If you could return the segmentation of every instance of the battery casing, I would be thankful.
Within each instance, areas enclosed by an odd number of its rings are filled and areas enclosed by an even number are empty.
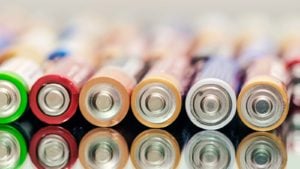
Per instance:
[[[117,58],[106,64],[89,80],[87,82],[83,87],[80,94],[79,103],[80,109],[82,114],[88,121],[94,125],[104,127],[110,127],[115,125],[122,121],[125,117],[129,109],[130,103],[130,98],[131,92],[144,73],[146,68],[146,64],[142,58],[134,57],[123,57],[121,58]],[[107,105],[105,103],[106,99],[111,99]],[[100,105],[96,105],[98,99],[100,99],[99,102]]]
[[[207,62],[202,69],[197,69],[200,70],[196,75],[191,87],[187,95],[185,105],[186,111],[190,120],[197,126],[201,128],[208,129],[212,129],[212,130],[221,128],[228,124],[233,118],[235,114],[236,108],[236,94],[239,88],[239,76],[240,70],[238,65],[235,61],[230,58],[220,57],[214,57]],[[205,115],[208,114],[211,112],[211,115]]]
[[[289,108],[289,102],[290,98],[287,90],[287,86],[289,79],[286,73],[283,63],[275,58],[270,56],[271,57],[265,57],[254,62],[247,70],[246,75],[246,79],[238,98],[237,110],[240,118],[244,124],[253,129],[259,131],[269,131],[274,129],[281,125],[287,116]],[[258,112],[262,111],[262,113]]]
[[[30,106],[32,110],[36,117],[42,121],[48,124],[60,124],[70,119],[75,113],[78,107],[79,94],[80,90],[83,85],[92,74],[94,71],[94,67],[89,64],[81,59],[78,59],[74,57],[68,57],[61,60],[56,64],[49,67],[46,71],[46,75],[38,79],[33,86],[30,95]],[[50,115],[45,113],[41,108],[39,97],[40,92],[43,88],[50,84],[57,84],[62,86],[67,92],[67,100],[64,95],[62,100],[66,101],[67,108],[58,115]]]
[[[154,128],[160,128],[165,127],[173,123],[178,116],[180,112],[182,103],[182,97],[185,93],[189,84],[192,71],[190,66],[190,62],[188,57],[173,55],[174,56],[167,57],[159,61],[153,65],[149,71],[137,86],[134,88],[131,99],[131,107],[134,115],[138,120],[140,122],[146,126]],[[154,111],[161,115],[157,117],[152,117]],[[160,101],[159,102],[158,108],[156,101]],[[150,104],[150,107],[145,105]]]

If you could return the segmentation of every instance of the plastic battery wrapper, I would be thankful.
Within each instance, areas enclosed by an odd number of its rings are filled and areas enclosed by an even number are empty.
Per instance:
[[[186,109],[188,116],[193,123],[197,126],[201,128],[210,129],[218,129],[223,127],[231,121],[235,115],[236,107],[236,94],[239,90],[240,76],[240,68],[237,62],[235,62],[232,58],[222,57],[215,57],[208,60],[204,65],[199,64],[202,68],[197,72],[187,95],[186,102]]]
[[[242,89],[238,98],[238,105],[237,107],[239,115],[242,121],[249,127],[255,130],[262,131],[266,131],[274,129],[278,127],[284,121],[287,116],[289,108],[290,95],[287,89],[287,86],[289,82],[289,76],[288,76],[284,65],[282,61],[275,57],[269,56],[258,60],[249,67],[246,72],[246,78],[245,83]]]
[[[84,83],[91,77],[94,72],[95,68],[92,64],[83,58],[73,56],[61,59],[56,64],[52,64],[45,68],[45,75],[38,79],[35,83],[30,93],[30,100],[31,98],[30,106],[34,114],[42,121],[49,124],[60,124],[70,119],[76,112],[78,107],[79,93]]]
[[[113,59],[102,66],[94,75],[84,86],[81,92],[80,97],[80,108],[83,115],[88,121],[97,126],[106,127],[115,125],[122,121],[125,117],[129,109],[131,92],[136,85],[144,74],[147,68],[145,61],[142,57],[122,57]]]
[[[156,62],[141,81],[135,88],[132,95],[131,102],[131,107],[136,118],[143,124],[147,126],[156,128],[165,127],[171,124],[178,116],[180,112],[182,103],[182,96],[186,93],[193,71],[190,64],[190,58],[183,55],[170,54],[169,57],[164,58]]]

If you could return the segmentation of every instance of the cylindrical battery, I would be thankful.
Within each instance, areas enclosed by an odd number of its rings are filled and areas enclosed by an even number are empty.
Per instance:
[[[289,95],[287,91],[288,77],[285,70],[283,63],[274,57],[265,57],[262,59],[260,59],[253,63],[248,69],[246,73],[246,80],[244,85],[238,97],[238,102],[237,107],[239,116],[243,123],[249,127],[255,130],[260,131],[267,131],[272,130],[276,128],[281,125],[287,116],[289,108]]]
[[[96,128],[87,133],[83,138],[80,143],[79,150],[79,159],[83,168],[92,168],[90,169],[106,168],[123,169],[127,163],[129,155],[127,142],[120,133],[113,129],[105,128]]]
[[[263,132],[255,132],[245,137],[239,145],[237,150],[236,157],[238,167],[241,169],[263,168],[282,169],[286,167],[287,161],[287,154],[285,146],[281,140],[281,138],[271,133]]]
[[[179,145],[176,140],[171,134],[164,130],[158,129],[150,129],[143,132],[136,137],[131,146],[130,157],[131,155],[131,160],[135,168],[141,168],[145,169],[156,168],[161,168],[170,169],[177,168],[179,162],[180,156],[180,150]]]
[[[194,169],[213,169],[217,168],[224,169],[230,169],[234,167],[235,161],[235,150],[234,146],[230,140],[226,136],[220,132],[216,131],[202,131],[195,134],[188,142],[185,146],[182,154],[183,162],[185,168]]]
[[[35,166],[40,169],[47,168],[62,168],[71,169],[74,164],[77,158],[78,154],[77,144],[75,139],[71,133],[67,130],[61,127],[57,126],[49,126],[41,129],[36,133],[34,135],[31,140],[29,153],[32,161]]]
[[[78,107],[79,93],[81,88],[94,71],[94,66],[85,61],[81,58],[73,57],[68,57],[62,59],[57,63],[46,68],[46,74],[37,80],[34,84],[30,93],[30,106],[32,110],[36,117],[45,123],[50,124],[60,124],[70,119],[75,113]]]
[[[130,103],[130,98],[131,92],[144,73],[146,66],[144,60],[140,57],[122,57],[113,60],[104,65],[83,87],[80,94],[79,103],[80,109],[82,114],[88,121],[94,125],[104,127],[110,127],[115,125],[122,121],[126,115],[129,109]]]
[[[42,27],[33,27],[21,36],[17,44],[15,45],[4,54],[12,57],[12,58],[4,62],[0,67],[0,98],[1,102],[0,109],[0,123],[8,123],[14,121],[20,117],[25,111],[27,107],[28,103],[28,92],[35,80],[41,76],[43,71],[40,66],[41,61],[44,60],[46,53],[50,51],[52,47],[54,39],[54,34],[50,29]],[[42,37],[45,39],[40,39]]]
[[[239,87],[239,67],[237,63],[230,58],[220,57],[214,57],[209,60],[204,66],[202,70],[197,73],[195,78],[189,91],[186,98],[186,109],[188,116],[193,123],[200,128],[213,130],[222,128],[230,122],[233,118],[235,114],[236,110],[236,93]]]
[[[160,128],[165,127],[169,125],[175,121],[179,114],[181,109],[182,101],[182,97],[185,93],[190,80],[191,75],[190,60],[188,57],[173,55],[174,56],[167,57],[155,63],[140,83],[134,88],[131,99],[131,107],[134,115],[138,120],[140,122],[146,126],[156,128]]]
[[[7,125],[0,125],[0,157],[1,155],[0,164],[0,168],[10,168],[19,169],[23,168],[24,162],[26,161],[27,157],[27,152],[28,150],[26,141],[22,134],[16,129],[14,127]]]

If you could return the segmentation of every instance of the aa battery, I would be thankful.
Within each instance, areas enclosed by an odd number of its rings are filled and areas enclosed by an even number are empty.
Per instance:
[[[203,131],[195,134],[188,142],[185,146],[182,155],[184,162],[186,168],[195,169],[213,169],[217,168],[224,169],[230,169],[234,167],[235,161],[235,149],[231,141],[223,134],[217,131]]]
[[[130,98],[131,92],[145,71],[146,66],[144,60],[140,57],[122,57],[113,60],[108,63],[101,68],[83,87],[80,94],[79,103],[80,109],[82,114],[88,121],[94,125],[104,127],[110,127],[115,125],[122,121],[125,117],[129,109],[130,103]]]
[[[251,65],[248,69],[246,73],[246,80],[244,85],[238,97],[238,102],[237,107],[239,116],[245,125],[255,130],[260,131],[267,131],[272,130],[276,128],[281,125],[287,116],[289,108],[289,95],[287,91],[288,77],[286,73],[285,68],[282,62],[278,60],[274,57],[265,57],[258,60]]]
[[[180,150],[179,145],[176,140],[171,134],[166,131],[158,129],[150,129],[143,132],[136,137],[131,146],[130,157],[131,155],[131,160],[135,168],[141,168],[145,169],[156,168],[163,168],[170,169],[177,168],[180,158]]]
[[[140,83],[134,88],[131,99],[131,107],[134,115],[143,125],[154,128],[160,128],[165,127],[173,123],[178,116],[180,112],[182,103],[182,97],[185,93],[191,77],[190,62],[188,58],[180,56],[174,55],[173,56],[167,57],[155,63],[148,72]]]
[[[79,93],[81,88],[94,71],[94,67],[87,62],[79,58],[75,57],[69,57],[62,59],[54,65],[51,65],[46,71],[46,75],[43,76],[36,81],[33,86],[30,93],[30,106],[33,112],[37,118],[44,122],[48,124],[60,124],[65,122],[71,118],[75,113],[78,107],[79,102]]]
[[[1,117],[0,123],[8,123],[17,120],[25,111],[27,107],[28,103],[28,92],[35,80],[41,76],[43,72],[40,66],[41,61],[44,60],[46,54],[45,53],[50,51],[52,46],[53,38],[53,32],[49,29],[45,28],[41,26],[32,28],[22,35],[18,42],[4,54],[12,58],[5,61],[0,67],[0,97],[1,101],[0,110]],[[44,37],[46,39],[40,39],[40,37]]]
[[[71,133],[65,129],[61,127],[57,126],[49,126],[41,129],[36,133],[34,135],[31,140],[29,153],[32,161],[36,168],[64,168],[71,169],[74,164],[77,158],[78,154],[77,144],[75,139]]]
[[[284,143],[280,140],[282,139],[271,133],[263,132],[255,132],[245,137],[239,145],[236,155],[237,164],[240,169],[263,168],[282,169],[286,167],[287,161],[287,154]]]
[[[189,119],[197,126],[204,129],[208,129],[212,130],[219,129],[223,127],[229,123],[233,118],[235,114],[236,110],[236,93],[238,89],[239,85],[239,68],[236,62],[230,58],[220,57],[214,57],[209,60],[205,65],[201,71],[197,72],[196,76],[188,93],[186,99],[186,109]]]
[[[23,166],[27,158],[27,152],[28,150],[26,141],[22,134],[16,129],[14,127],[7,125],[0,125],[0,157],[1,155],[0,164],[0,168],[10,168],[21,169]]]
[[[120,133],[113,129],[105,128],[96,128],[87,133],[83,138],[80,143],[79,150],[79,159],[83,168],[92,168],[90,169],[106,168],[123,169],[128,161],[129,154],[128,147],[126,141]]]

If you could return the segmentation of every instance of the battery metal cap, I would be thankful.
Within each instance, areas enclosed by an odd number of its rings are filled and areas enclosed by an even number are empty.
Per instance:
[[[176,85],[171,81],[166,78],[159,77],[153,76],[141,81],[135,88],[133,91],[131,99],[131,107],[134,115],[138,120],[140,122],[146,126],[154,128],[160,128],[165,127],[169,125],[175,121],[179,114],[181,109],[181,95],[180,91]]]
[[[257,131],[268,131],[272,130],[276,128],[283,123],[287,116],[289,107],[289,98],[285,86],[275,78],[269,77],[259,77],[250,81],[245,84],[240,93],[238,99],[238,103],[237,107],[239,116],[243,123],[249,127]]]
[[[126,142],[122,135],[121,135],[115,130],[107,128],[97,128],[92,130],[85,135],[80,143],[79,150],[79,159],[83,168],[89,168],[94,169],[103,168],[120,169],[124,168],[128,160],[128,147]]]
[[[234,117],[236,110],[236,95],[234,90],[229,84],[222,80],[214,78],[206,78],[199,81],[192,86],[189,91],[186,98],[186,111],[189,118],[195,125],[201,128],[210,130],[214,130],[219,129],[223,127],[229,123]]]
[[[18,130],[11,126],[6,125],[2,126],[1,124],[0,129],[0,168],[14,168],[18,169],[22,168],[27,156],[27,149],[26,142],[23,136]]]
[[[9,123],[14,121],[18,119],[25,112],[27,108],[28,98],[28,86],[23,79],[23,78],[16,74],[12,72],[1,72],[0,75],[0,123]]]
[[[33,136],[30,145],[30,151],[29,151],[31,159],[34,165],[38,168],[72,168],[77,158],[78,152],[76,141],[72,134],[64,128],[56,126],[50,126],[41,129]]]
[[[69,120],[75,113],[78,107],[79,91],[78,87],[69,79],[63,76],[57,75],[46,75],[37,80],[34,84],[30,92],[30,106],[35,116],[42,121],[48,124],[60,124],[65,122]]]
[[[126,88],[118,81],[114,79],[109,77],[102,76],[100,77],[93,78],[86,83],[83,87],[80,93],[79,102],[79,106],[82,114],[88,121],[94,125],[101,127],[109,127],[113,126],[117,124],[124,119],[129,109],[129,103],[130,97],[128,92]]]
[[[231,141],[223,134],[217,131],[203,131],[195,134],[188,142],[184,150],[184,156],[186,163],[187,161],[188,168],[195,169],[213,169],[217,168],[224,169],[229,169],[233,168],[235,161],[235,150],[233,145]]]
[[[149,169],[156,168],[172,169],[177,167],[179,162],[180,156],[180,149],[178,143],[174,137],[166,131],[158,129],[150,129],[143,132],[136,137],[132,144],[131,149],[131,158],[133,165],[137,168]]]
[[[256,132],[249,135],[242,140],[238,147],[237,154],[237,164],[239,168],[244,169],[254,169],[252,168],[259,169],[282,169],[286,167],[287,161],[287,153],[284,145],[280,138],[275,135],[271,133],[263,132]]]

